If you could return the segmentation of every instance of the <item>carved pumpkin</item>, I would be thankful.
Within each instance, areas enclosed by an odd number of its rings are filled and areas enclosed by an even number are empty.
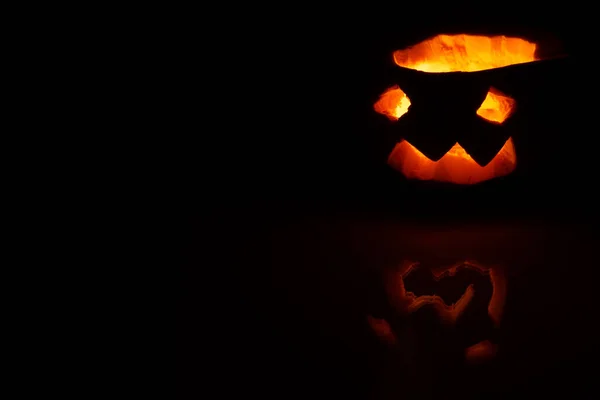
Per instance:
[[[507,122],[518,108],[518,100],[489,83],[502,81],[489,74],[505,67],[538,61],[536,44],[520,38],[501,36],[491,37],[461,34],[457,35],[439,35],[403,50],[394,51],[392,59],[398,69],[397,78],[400,84],[391,86],[381,94],[374,106],[375,112],[387,116],[392,122],[393,128],[401,137],[388,157],[388,164],[409,179],[441,181],[457,184],[473,184],[510,174],[517,167],[517,152],[510,133],[511,128]]]

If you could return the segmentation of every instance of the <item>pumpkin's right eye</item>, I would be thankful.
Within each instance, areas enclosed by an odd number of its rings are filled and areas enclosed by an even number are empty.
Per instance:
[[[514,99],[504,94],[495,88],[491,87],[486,96],[483,102],[477,111],[477,115],[488,121],[499,124],[503,123],[515,110],[516,102]]]

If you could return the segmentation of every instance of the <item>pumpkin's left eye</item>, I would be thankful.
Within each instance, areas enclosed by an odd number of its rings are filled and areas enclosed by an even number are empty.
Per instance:
[[[378,101],[374,105],[375,111],[386,116],[393,121],[397,120],[408,111],[411,104],[411,102],[407,95],[396,85],[386,90],[380,97]]]
[[[516,101],[512,98],[504,94],[498,90],[492,87],[488,92],[483,102],[477,111],[477,115],[491,122],[501,124],[515,111]]]

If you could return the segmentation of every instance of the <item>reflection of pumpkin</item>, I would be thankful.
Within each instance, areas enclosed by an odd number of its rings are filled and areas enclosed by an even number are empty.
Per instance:
[[[565,224],[554,226],[523,223],[474,225],[422,224],[409,225],[386,221],[379,223],[367,223],[356,229],[350,245],[354,255],[377,270],[376,276],[381,286],[373,286],[372,299],[362,319],[377,341],[385,343],[380,349],[386,362],[378,385],[399,398],[411,388],[417,396],[427,384],[444,393],[439,398],[459,396],[470,390],[478,392],[477,398],[486,398],[479,393],[499,392],[521,379],[526,380],[552,366],[561,365],[577,368],[563,359],[574,354],[586,354],[596,343],[597,329],[593,328],[593,315],[598,314],[592,288],[597,280],[594,250],[597,239],[586,235],[584,230]],[[474,285],[476,296],[456,319],[444,318],[446,305],[454,302],[442,293],[445,302],[424,297],[425,305],[414,311],[419,295],[441,293],[424,290],[434,286],[419,286],[422,281],[408,278],[417,272],[439,274],[438,266],[451,266],[464,259],[473,260],[501,273],[506,279],[504,306],[497,327],[487,322],[479,311],[474,315],[473,306],[482,311],[489,299],[478,290],[487,277],[483,276]],[[407,273],[407,268],[413,265],[402,260],[420,260],[419,268]],[[464,290],[457,280],[441,279],[440,284],[446,281],[448,285]],[[414,296],[402,294],[401,285],[405,280],[405,292],[414,292]],[[485,360],[484,365],[473,365]],[[474,272],[467,277],[479,276]]]
[[[369,256],[374,259],[381,257],[387,265],[379,275],[382,279],[383,305],[378,305],[367,313],[367,322],[372,332],[392,350],[392,357],[408,357],[410,360],[399,361],[402,369],[419,369],[424,374],[429,362],[437,362],[457,368],[465,361],[469,364],[495,361],[497,355],[507,351],[502,338],[505,334],[505,317],[510,317],[510,311],[505,314],[505,304],[513,299],[509,284],[514,275],[524,271],[523,266],[536,256],[534,249],[539,249],[540,232],[530,227],[491,226],[487,227],[465,227],[457,229],[441,226],[435,228],[427,226],[397,226],[393,229],[383,229],[379,226],[367,229],[377,242],[377,247],[368,249],[379,256]],[[435,340],[443,343],[433,343],[433,348],[440,346],[434,355],[423,355],[421,351],[429,346],[429,339],[418,335],[439,335]],[[446,297],[448,292],[456,293],[454,299]],[[358,240],[353,246],[359,247]],[[432,279],[422,279],[428,276]]]
[[[594,371],[587,366],[596,355],[598,333],[597,322],[598,243],[597,226],[591,236],[579,220],[576,224],[542,222],[538,224],[519,220],[470,224],[464,221],[456,223],[431,219],[412,223],[391,216],[362,218],[344,215],[283,220],[269,237],[271,242],[256,241],[256,251],[263,246],[255,265],[265,262],[272,263],[272,280],[260,279],[278,288],[265,296],[273,325],[289,336],[289,345],[311,355],[310,371],[322,369],[325,376],[342,370],[343,385],[371,385],[386,398],[427,398],[427,390],[434,392],[430,398],[504,398],[505,389],[515,393],[539,394],[520,385],[538,380],[540,387],[555,379],[562,388],[578,388]],[[463,271],[464,275],[475,282],[475,296],[454,325],[442,323],[433,306],[425,306],[405,317],[389,304],[385,286],[405,260],[417,260],[421,265],[406,277],[406,289],[418,295],[427,294],[413,277],[462,260],[475,260],[482,265],[501,269],[507,281],[506,302],[498,328],[486,319],[490,287],[479,290],[490,279],[475,272]],[[392,346],[383,345],[370,328],[367,319],[389,327],[398,343]],[[496,357],[479,366],[461,362],[467,357],[477,359],[494,353],[494,344],[498,345]],[[454,278],[441,280],[460,291],[464,289],[458,273]],[[439,293],[449,305],[460,295],[448,295],[440,289]],[[577,378],[562,375],[562,367],[577,374]],[[357,371],[356,379],[348,379],[351,373],[346,368]],[[322,336],[315,341],[314,332]]]
[[[418,296],[405,288],[405,279],[419,264],[414,262],[403,262],[400,267],[389,271],[385,281],[386,295],[394,310],[401,316],[407,316],[425,306],[433,307],[442,321],[447,324],[454,325],[459,317],[464,313],[473,298],[475,290],[474,285],[470,284],[458,300],[452,304],[447,304],[442,297],[435,294],[423,295]],[[506,297],[506,281],[501,268],[490,268],[471,261],[465,261],[431,271],[434,279],[439,281],[446,277],[454,276],[460,269],[469,269],[474,270],[483,275],[489,276],[492,287],[492,291],[487,308],[488,315],[497,327],[500,323]],[[496,352],[496,345],[486,338],[468,347],[465,351],[467,361],[479,362],[494,356]],[[381,339],[391,345],[398,345],[398,340],[394,332],[385,319],[368,317],[368,321],[375,334]]]
[[[394,51],[393,56],[394,63],[403,70],[403,82],[386,90],[374,105],[375,111],[386,116],[396,124],[403,137],[396,145],[388,159],[388,164],[410,179],[442,181],[460,184],[473,184],[509,174],[516,168],[517,160],[514,143],[504,124],[516,109],[516,100],[489,84],[487,77],[476,71],[486,71],[537,60],[536,45],[523,39],[500,36],[489,37],[464,35],[440,35],[403,50]],[[422,131],[436,130],[430,141],[438,141],[428,150],[427,139]]]

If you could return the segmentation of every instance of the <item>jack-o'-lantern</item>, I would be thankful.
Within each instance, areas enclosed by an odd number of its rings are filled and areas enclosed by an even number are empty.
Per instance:
[[[513,115],[519,108],[519,100],[496,85],[502,85],[501,70],[541,60],[536,43],[515,37],[497,36],[459,35],[439,35],[402,50],[393,51],[392,60],[395,65],[397,83],[386,89],[374,104],[374,111],[389,118],[391,127],[397,134],[399,140],[388,157],[388,164],[409,179],[449,182],[455,184],[474,184],[510,174],[516,169],[518,161],[518,152],[511,134],[514,127],[509,124]]]

